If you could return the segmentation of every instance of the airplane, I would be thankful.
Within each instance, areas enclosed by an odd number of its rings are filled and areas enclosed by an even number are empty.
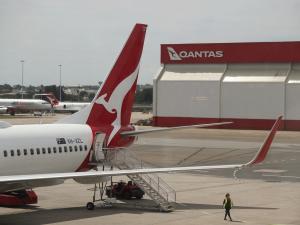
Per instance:
[[[147,130],[138,130],[130,124],[131,111],[133,103],[139,70],[139,64],[142,53],[147,25],[143,24],[136,24],[109,74],[99,89],[93,100],[87,107],[52,124],[12,125],[6,122],[0,122],[0,205],[20,205],[37,203],[37,196],[32,188],[61,184],[67,179],[73,179],[77,182],[87,184],[95,184],[106,180],[113,176],[120,176],[127,175],[201,170],[236,169],[255,165],[262,162],[266,156],[276,132],[279,128],[282,116],[277,119],[262,146],[252,160],[246,163],[240,164],[182,167],[113,170],[99,171],[89,162],[94,153],[96,140],[101,140],[100,150],[112,151],[125,148],[133,144],[137,136],[153,132],[162,132],[175,129],[200,128],[229,124],[230,122],[215,123],[163,128],[154,128]]]
[[[47,101],[52,105],[53,111],[60,113],[74,113],[89,105],[91,103],[89,102],[61,102],[57,99],[53,93],[45,93],[43,94],[36,94],[35,93],[34,98],[44,99],[43,100]],[[148,111],[152,109],[152,106],[148,105],[141,105],[137,104],[136,106],[134,103],[133,108],[135,110],[144,110]]]
[[[44,112],[51,111],[52,107],[50,103],[46,101],[37,99],[0,99],[0,113],[4,114],[7,113],[11,115],[15,115],[18,112],[25,112],[23,113],[39,111],[40,112]]]
[[[90,102],[61,102],[51,93],[47,93],[45,94],[36,94],[35,97],[40,97],[45,100],[49,102],[52,106],[54,111],[57,112],[65,113],[66,112],[74,113],[82,109],[90,104]]]

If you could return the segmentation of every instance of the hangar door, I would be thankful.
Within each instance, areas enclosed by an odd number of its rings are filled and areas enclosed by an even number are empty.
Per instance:
[[[232,118],[255,119],[272,119],[277,118],[278,115],[284,115],[285,107],[284,100],[285,102],[285,81],[290,68],[290,64],[229,64],[226,73],[225,73],[221,87],[221,112],[222,118]]]
[[[300,104],[299,100],[300,92],[300,64],[294,64],[291,70],[286,86],[286,121],[286,129],[293,130],[299,130],[300,125],[298,121],[300,120]]]
[[[160,117],[174,117],[219,118],[220,92],[219,93],[221,77],[223,76],[226,66],[223,64],[202,64],[200,65],[165,65],[161,75],[155,83],[155,97],[154,101],[156,105],[153,107],[155,108],[154,115]]]

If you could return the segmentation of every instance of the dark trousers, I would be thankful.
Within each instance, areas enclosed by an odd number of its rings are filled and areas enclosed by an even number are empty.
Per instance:
[[[224,219],[228,218],[227,217],[228,214],[229,217],[231,221],[232,219],[230,213],[230,209],[225,209],[225,215]]]

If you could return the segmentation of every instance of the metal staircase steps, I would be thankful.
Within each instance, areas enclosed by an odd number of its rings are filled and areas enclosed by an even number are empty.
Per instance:
[[[162,178],[155,174],[137,174],[133,175],[128,175],[128,177],[142,189],[157,205],[160,209],[162,211],[168,212],[173,210],[173,205],[171,204],[176,202],[176,191],[169,186]],[[119,150],[107,151],[107,158],[109,158],[114,165],[120,169],[130,169],[145,168],[145,163],[140,160],[130,152],[127,150],[121,149]]]

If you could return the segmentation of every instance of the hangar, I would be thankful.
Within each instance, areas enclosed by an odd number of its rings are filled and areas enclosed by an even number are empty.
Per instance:
[[[257,42],[251,43],[185,44],[161,44],[161,69],[154,79],[153,100],[153,122],[155,126],[168,126],[227,121],[234,121],[233,125],[227,125],[226,128],[249,129],[269,129],[278,115],[284,115],[284,122],[281,129],[290,130],[300,130],[300,42]]]

